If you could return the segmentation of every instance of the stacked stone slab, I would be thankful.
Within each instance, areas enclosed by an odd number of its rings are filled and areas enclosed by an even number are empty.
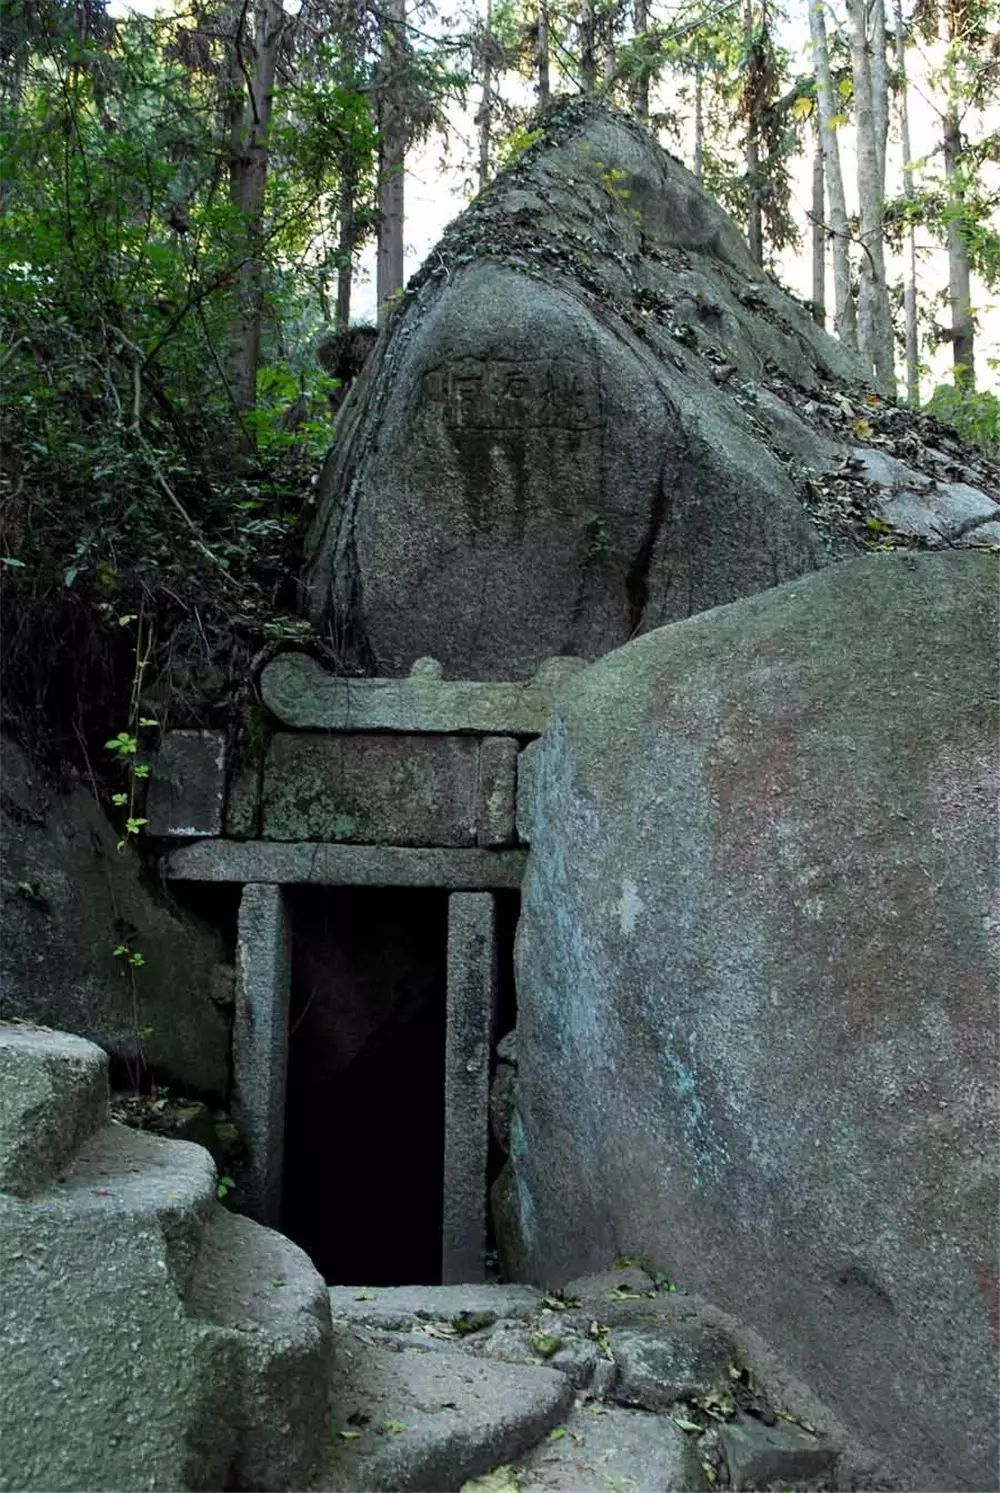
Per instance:
[[[98,1048],[78,1038],[27,1025],[0,1026],[0,1292],[3,1302],[0,1389],[0,1490],[126,1489],[286,1489],[304,1486],[328,1430],[330,1318],[323,1282],[294,1244],[218,1205],[213,1162],[202,1147],[157,1138],[107,1122],[107,1058]]]

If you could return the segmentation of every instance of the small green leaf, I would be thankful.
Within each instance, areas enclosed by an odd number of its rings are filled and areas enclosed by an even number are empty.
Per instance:
[[[12,556],[0,556],[0,563],[10,568],[15,568],[20,569],[27,568],[25,562]]]
[[[345,1429],[337,1433],[340,1438],[346,1441],[356,1440],[360,1438],[362,1433],[359,1430]]]
[[[561,1339],[542,1332],[536,1332],[531,1339],[531,1347],[533,1352],[540,1357],[549,1358],[558,1351],[561,1346]]]
[[[405,1424],[396,1420],[387,1420],[382,1427],[383,1432],[395,1435],[404,1433],[407,1429]]]
[[[155,718],[145,717],[140,717],[138,724],[142,727],[156,727],[160,724]]]
[[[676,1416],[672,1418],[675,1424],[681,1429],[686,1432],[693,1433],[701,1433],[704,1428],[700,1425],[686,1418]]]
[[[112,795],[112,803],[116,806],[125,806],[128,802],[128,794],[119,792]]]
[[[149,777],[151,769],[149,764],[143,763],[138,763],[133,766],[133,774],[136,778],[145,779]]]
[[[549,1434],[548,1440],[553,1442],[558,1441],[564,1438],[568,1435],[568,1428],[564,1425],[560,1425],[552,1429]]]

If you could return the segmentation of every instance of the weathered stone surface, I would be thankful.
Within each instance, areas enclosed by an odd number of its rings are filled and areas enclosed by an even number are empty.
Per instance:
[[[0,822],[4,843],[0,921],[0,1017],[18,1017],[78,1034],[135,1065],[140,1047],[158,1080],[189,1092],[223,1096],[228,1088],[229,1031],[227,1017],[216,1000],[225,951],[218,935],[145,880],[131,847],[117,852],[118,834],[89,791],[78,785],[63,794],[52,788],[15,745],[4,742]],[[112,951],[124,942],[144,956],[144,965],[133,970]]]
[[[540,1311],[543,1303],[542,1293],[530,1287],[512,1284],[465,1283],[438,1287],[413,1286],[368,1288],[334,1287],[329,1292],[333,1316],[338,1319],[378,1329],[393,1330],[409,1327],[414,1320],[448,1323],[459,1317],[483,1319],[483,1326],[488,1326],[502,1318],[525,1319]]]
[[[238,844],[221,841],[204,841],[174,851],[165,859],[166,876],[182,880],[374,886],[427,886],[466,890],[519,888],[527,855],[523,850],[440,849],[391,846],[352,846],[308,843],[290,844],[257,841]]]
[[[275,1234],[222,1212],[215,1199],[215,1167],[204,1148],[106,1124],[92,1132],[95,1065],[107,1087],[107,1058],[96,1048],[60,1033],[35,1033],[5,1047],[7,1060],[28,1071],[10,1084],[14,1094],[39,1093],[58,1067],[88,1080],[64,1084],[56,1097],[65,1109],[65,1134],[77,1136],[76,1154],[62,1153],[58,1172],[21,1197],[0,1189],[0,1352],[4,1364],[0,1380],[0,1489],[11,1492],[89,1489],[150,1489],[155,1493],[227,1487],[298,1488],[327,1430],[326,1406],[328,1309],[323,1284],[299,1251]]]
[[[640,1493],[653,1489],[681,1493],[706,1487],[694,1445],[670,1418],[593,1404],[571,1412],[565,1421],[565,1435],[544,1441],[517,1464],[515,1488],[524,1493]]]
[[[476,844],[478,741],[453,737],[375,735],[367,733],[323,736],[280,734],[274,736],[264,774],[262,820],[264,839],[295,841],[300,840],[406,846],[470,846]]]
[[[285,893],[276,885],[249,884],[243,889],[238,920],[236,978],[233,1038],[233,1108],[246,1149],[247,1163],[241,1180],[245,1191],[245,1210],[258,1221],[277,1226],[281,1209],[291,968],[291,918]]]
[[[344,640],[348,660],[369,674],[403,676],[418,653],[432,654],[450,675],[478,679],[526,678],[544,655],[568,651],[593,659],[638,633],[756,592],[881,542],[865,520],[879,517],[886,491],[858,469],[850,483],[841,478],[866,424],[880,448],[898,443],[911,464],[942,478],[961,468],[956,456],[926,447],[944,435],[930,421],[868,398],[852,358],[751,260],[741,234],[684,168],[631,121],[591,101],[565,100],[539,117],[540,139],[452,225],[422,268],[346,406],[320,485],[317,518],[310,538],[312,615]]]
[[[518,938],[519,1076],[506,1216],[517,1213],[524,1277],[554,1282],[631,1250],[758,1330],[852,1427],[852,1436],[890,1456],[914,1486],[993,1487],[996,1481],[997,1012],[997,564],[989,555],[965,554],[871,556],[640,639],[583,675],[542,738],[532,855]]]
[[[37,1027],[0,1023],[0,1190],[22,1195],[56,1176],[85,1139],[106,1122],[108,1097],[107,1064],[103,1054],[89,1042]]]
[[[524,682],[444,680],[439,667],[427,668],[434,660],[419,660],[406,679],[376,679],[335,676],[307,654],[294,653],[280,656],[263,669],[260,684],[263,700],[283,724],[297,728],[333,730],[476,734],[502,733],[525,737],[539,734],[562,688],[586,665],[584,660],[572,657],[546,658],[532,678]]]
[[[515,813],[518,742],[511,737],[486,737],[480,742],[477,794],[477,844],[485,848],[499,848],[512,844],[516,838]]]
[[[757,1420],[743,1420],[724,1424],[719,1431],[720,1441],[727,1463],[732,1489],[737,1490],[760,1486],[820,1483],[828,1487],[837,1462],[837,1451],[800,1428],[784,1423],[768,1426]]]
[[[735,1356],[733,1345],[722,1336],[698,1327],[686,1328],[673,1326],[667,1331],[654,1327],[613,1331],[609,1336],[609,1347],[619,1370],[615,1397],[625,1404],[653,1411],[664,1409],[680,1399],[705,1396],[729,1385],[729,1368]]]
[[[164,837],[196,837],[217,835],[222,831],[226,786],[226,740],[224,732],[204,730],[174,730],[166,733],[153,760],[146,801],[149,834]]]
[[[326,1285],[304,1253],[278,1233],[222,1209],[216,1209],[205,1232],[187,1304],[190,1312],[220,1328],[235,1354],[238,1375],[230,1411],[237,1442],[231,1484],[244,1489],[301,1489],[308,1484],[330,1433],[329,1374],[332,1352],[330,1309]]]
[[[374,1346],[361,1329],[335,1324],[335,1369],[332,1392],[337,1426],[329,1458],[316,1486],[325,1493],[416,1493],[416,1489],[448,1493],[472,1478],[527,1451],[569,1408],[573,1390],[567,1378],[550,1370],[479,1360],[458,1352],[404,1352]]]
[[[444,1197],[442,1235],[442,1283],[481,1281],[485,1275],[487,1178],[489,1131],[488,1113],[492,1041],[498,991],[497,911],[492,892],[458,893],[451,895],[448,910],[447,989],[445,1083]]]
[[[518,839],[523,843],[529,844],[531,839],[531,827],[533,815],[533,801],[535,766],[538,754],[538,742],[531,742],[519,755],[518,761],[515,816]]]

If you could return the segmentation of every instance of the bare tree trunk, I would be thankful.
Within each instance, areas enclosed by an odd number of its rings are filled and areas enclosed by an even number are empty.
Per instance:
[[[599,0],[597,14],[599,30],[600,71],[602,88],[606,91],[610,90],[614,83],[617,65],[615,38],[616,0]]]
[[[812,45],[827,198],[829,204],[828,225],[832,240],[834,292],[834,328],[841,340],[849,347],[856,347],[855,309],[851,290],[850,235],[836,129],[833,122],[839,112],[835,104],[828,50],[823,6],[815,0],[807,0]]]
[[[825,191],[823,151],[817,122],[817,135],[813,150],[812,177],[811,245],[812,255],[812,316],[819,326],[825,326],[826,235],[825,220]]]
[[[581,16],[579,32],[581,79],[585,94],[592,94],[596,91],[597,79],[597,38],[598,22],[597,7],[600,0],[584,0]]]
[[[764,255],[763,238],[763,226],[759,184],[759,162],[756,137],[753,133],[749,133],[746,142],[745,159],[747,182],[747,239],[751,256],[756,264],[763,266]]]
[[[404,184],[406,137],[405,81],[406,55],[406,0],[385,0],[381,31],[381,51],[377,72],[378,112],[380,133],[378,190],[380,215],[377,242],[377,300],[379,321],[384,320],[404,282]]]
[[[550,102],[550,45],[548,0],[539,0],[536,47],[535,54],[537,84],[536,88],[538,107],[544,107]]]
[[[905,352],[907,400],[914,409],[920,404],[917,305],[916,283],[917,268],[915,227],[911,218],[906,231],[907,261],[904,284]],[[896,69],[898,79],[904,196],[909,204],[915,196],[909,117],[905,40],[901,0],[893,0]]]
[[[342,178],[339,196],[339,221],[336,314],[335,325],[338,330],[346,330],[349,325],[353,280],[354,254],[356,243],[355,204],[355,185],[352,173],[345,171]]]
[[[754,44],[754,23],[753,0],[744,0],[743,16],[744,38],[748,81],[744,90],[748,105],[746,116],[746,139],[744,151],[747,207],[747,237],[750,253],[755,263],[762,266],[764,257],[759,148],[758,92],[754,82],[754,59],[757,54]]]
[[[254,0],[252,37],[247,26],[249,3],[242,4],[235,16],[231,77],[239,80],[243,103],[234,114],[230,150],[230,196],[242,219],[243,243],[238,277],[231,371],[231,391],[238,409],[243,413],[255,407],[263,309],[263,268],[261,247],[274,83],[278,48],[285,20],[280,0]]]
[[[491,61],[492,29],[492,0],[487,0],[485,20],[486,40],[483,52],[482,77],[482,95],[476,117],[476,123],[478,132],[479,154],[478,183],[480,191],[484,188],[489,177],[492,117],[492,70]]]
[[[694,135],[694,151],[693,174],[700,183],[704,175],[704,90],[703,67],[701,63],[695,63]]]
[[[950,103],[944,119],[944,158],[945,174],[952,211],[949,215],[947,227],[947,240],[949,271],[949,288],[948,297],[951,319],[951,334],[955,382],[970,388],[975,388],[974,344],[975,336],[972,309],[970,259],[963,231],[962,211],[964,192],[961,176],[963,147],[960,123],[956,108]]]
[[[633,0],[633,22],[635,38],[640,41],[639,58],[639,70],[635,78],[632,89],[632,109],[636,119],[644,125],[648,125],[650,112],[650,76],[648,68],[649,59],[647,51],[648,39],[649,0]]]
[[[884,260],[884,144],[879,148],[879,132],[885,111],[881,102],[876,102],[871,55],[879,50],[879,40],[871,34],[882,12],[880,0],[846,0],[856,115],[856,144],[860,234],[862,250],[858,312],[858,344],[868,371],[883,394],[895,394],[894,354]],[[884,49],[884,26],[881,45]]]

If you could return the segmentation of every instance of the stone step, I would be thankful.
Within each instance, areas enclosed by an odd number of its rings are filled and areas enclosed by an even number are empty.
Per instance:
[[[668,1415],[611,1407],[594,1402],[572,1410],[564,1422],[521,1460],[478,1488],[473,1484],[465,1493],[503,1493],[506,1473],[510,1493],[611,1493],[635,1493],[655,1489],[679,1493],[706,1488],[706,1479],[695,1443]]]
[[[331,1350],[330,1306],[325,1284],[304,1252],[283,1236],[248,1219],[217,1208],[208,1221],[187,1299],[188,1313],[218,1328],[234,1353],[238,1385],[230,1411],[235,1423],[237,1447],[232,1471],[235,1486],[245,1489],[297,1489],[307,1486],[328,1438],[330,1422],[329,1389]]]
[[[0,1190],[23,1196],[40,1187],[66,1167],[77,1150],[106,1121],[108,1097],[107,1058],[100,1048],[79,1038],[22,1023],[0,1023]]]
[[[87,1140],[64,1172],[38,1196],[38,1203],[76,1227],[91,1215],[115,1219],[122,1231],[156,1228],[162,1237],[165,1261],[171,1283],[182,1298],[186,1293],[202,1246],[202,1238],[208,1219],[217,1207],[215,1162],[205,1148],[190,1142],[169,1140],[111,1122]]]
[[[316,1493],[450,1493],[466,1482],[520,1456],[563,1420],[573,1402],[573,1388],[568,1378],[550,1369],[480,1360],[457,1350],[421,1351],[378,1345],[373,1330],[343,1322],[334,1322],[333,1429],[330,1451],[314,1488]]]

